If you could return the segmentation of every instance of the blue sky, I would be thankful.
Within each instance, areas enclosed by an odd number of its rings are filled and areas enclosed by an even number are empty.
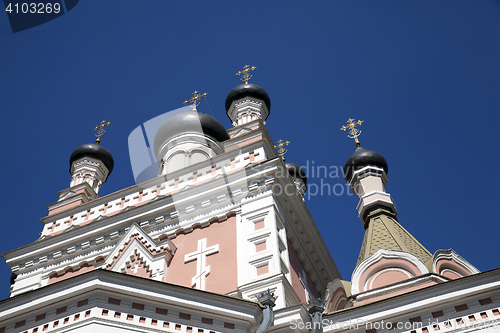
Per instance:
[[[452,248],[483,272],[500,266],[497,258],[499,226],[497,210],[499,183],[500,67],[500,1],[324,1],[318,2],[288,1],[218,2],[196,1],[88,1],[80,2],[73,10],[50,22],[22,32],[12,34],[6,14],[0,14],[0,100],[3,184],[0,249],[2,253],[35,241],[43,226],[39,219],[47,214],[45,206],[58,200],[57,192],[69,186],[69,156],[77,146],[95,140],[93,129],[103,118],[112,122],[101,142],[115,157],[115,169],[100,191],[104,195],[134,184],[126,140],[132,130],[151,118],[180,107],[195,89],[209,94],[197,109],[215,115],[227,128],[231,126],[224,109],[225,97],[232,88],[241,83],[235,73],[245,65],[258,66],[251,81],[265,88],[273,102],[266,126],[273,140],[290,140],[286,160],[301,165],[340,167],[355,150],[354,142],[339,130],[349,117],[364,120],[360,140],[363,147],[380,152],[389,163],[389,191],[399,211],[399,221],[430,251]],[[365,231],[355,209],[358,199],[345,193],[314,195],[305,201],[344,279],[350,280]],[[346,183],[343,179],[309,176],[310,191],[324,182],[339,189]],[[8,297],[10,270],[6,264],[0,264],[0,299]]]

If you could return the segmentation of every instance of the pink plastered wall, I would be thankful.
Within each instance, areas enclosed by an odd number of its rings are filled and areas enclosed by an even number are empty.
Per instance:
[[[450,259],[441,259],[436,262],[436,273],[451,279],[455,279],[470,275],[472,274],[463,266],[455,261]]]
[[[306,270],[305,272],[304,266],[300,260],[296,252],[291,245],[291,244],[288,240],[288,249],[291,272],[292,286],[297,295],[302,303],[307,303],[305,293],[305,289],[300,280],[299,276],[304,270],[306,277],[307,285],[314,298],[319,298],[320,296],[316,289],[315,285],[311,280]]]
[[[332,299],[330,305],[328,309],[329,313],[343,308],[347,300],[347,296],[345,291],[344,288],[340,287],[333,292]]]
[[[88,192],[86,188],[81,188],[83,189],[80,189],[75,192],[76,194],[83,193],[86,197],[90,197],[90,193]]]
[[[409,279],[421,275],[420,271],[416,265],[408,261],[400,259],[389,259],[383,258],[381,260],[366,268],[359,281],[359,291],[361,292],[377,288]]]
[[[137,255],[135,257],[131,259],[131,265],[126,269],[125,273],[129,275],[132,275],[140,277],[145,278],[151,279],[152,275],[152,272],[143,259]]]
[[[219,244],[219,252],[206,256],[206,266],[210,265],[210,273],[206,278],[206,291],[214,292],[223,294],[233,291],[237,289],[236,219],[234,215],[226,220],[218,223],[213,223],[204,228],[195,228],[192,232],[185,234],[181,234],[172,240],[177,247],[176,253],[168,266],[165,282],[190,287],[192,279],[196,274],[197,260],[185,263],[185,255],[196,251],[198,246],[198,240],[205,238],[207,239],[207,247]]]

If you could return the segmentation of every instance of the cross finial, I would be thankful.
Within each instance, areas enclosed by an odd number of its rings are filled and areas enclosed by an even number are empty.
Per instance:
[[[104,128],[104,126],[106,126],[110,125],[111,122],[103,120],[104,121],[101,121],[100,125],[95,127],[95,128],[93,129],[98,131],[97,134],[94,134],[97,136],[96,143],[99,144],[101,140],[100,139],[101,136],[106,132]]]
[[[191,99],[187,100],[184,101],[183,104],[191,103],[191,102],[193,103],[192,107],[192,111],[195,112],[197,112],[196,106],[200,103],[196,101],[202,97],[208,96],[206,92],[200,95],[200,94],[197,93],[200,91],[195,91],[193,92],[193,96]]]
[[[277,150],[277,151],[280,156],[283,160],[283,161],[285,160],[284,155],[285,155],[287,151],[284,147],[285,146],[286,146],[291,142],[289,141],[284,141],[280,139],[277,143],[278,144],[273,146],[278,149]]]
[[[358,148],[360,146],[360,142],[358,139],[359,135],[361,134],[361,130],[355,128],[356,125],[360,125],[364,122],[362,120],[354,121],[354,119],[350,118],[347,120],[348,125],[344,125],[340,130],[346,131],[348,129],[350,130],[348,136],[350,138],[354,138],[355,140],[355,144]]]
[[[254,66],[250,67],[249,65],[245,65],[243,68],[243,70],[237,72],[236,75],[240,75],[242,77],[239,79],[245,82],[245,84],[248,84],[248,80],[253,76],[249,74],[249,71],[252,71],[256,69],[257,67]]]

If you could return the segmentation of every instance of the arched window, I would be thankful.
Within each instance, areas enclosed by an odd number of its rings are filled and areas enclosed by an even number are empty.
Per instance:
[[[167,173],[170,173],[183,168],[185,165],[185,153],[181,152],[174,154],[169,160],[167,164]]]
[[[190,162],[189,164],[192,165],[206,160],[210,157],[204,152],[199,151],[195,151],[191,153]]]

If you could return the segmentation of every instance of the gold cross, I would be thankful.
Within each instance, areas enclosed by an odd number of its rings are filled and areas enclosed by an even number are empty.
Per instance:
[[[245,84],[248,84],[248,80],[253,76],[249,74],[249,71],[252,71],[256,69],[257,67],[254,66],[250,67],[249,65],[245,65],[243,68],[243,70],[236,73],[236,75],[240,75],[242,77],[239,79],[245,82]]]
[[[346,131],[348,128],[350,131],[348,135],[349,138],[354,138],[355,140],[355,144],[358,148],[360,146],[360,142],[357,137],[361,134],[361,130],[355,128],[356,125],[360,125],[364,122],[362,120],[358,120],[356,123],[353,118],[349,118],[347,122],[348,124],[349,125],[344,125],[340,130]]]
[[[283,161],[285,160],[284,155],[285,155],[287,151],[284,147],[285,146],[286,146],[291,142],[289,141],[284,141],[280,139],[277,143],[278,144],[273,146],[278,149],[277,150],[277,151],[280,156],[283,160]]]
[[[197,112],[196,106],[199,105],[199,102],[196,101],[202,97],[208,96],[206,92],[200,95],[199,93],[198,95],[198,91],[194,91],[193,96],[192,98],[183,102],[183,104],[191,103],[192,101],[193,105],[192,106],[193,112]]]
[[[100,125],[95,127],[94,130],[98,130],[97,134],[94,134],[97,136],[96,143],[99,144],[101,140],[100,139],[101,136],[106,132],[104,128],[104,126],[106,126],[110,125],[111,122],[103,120],[104,121],[101,121]]]

